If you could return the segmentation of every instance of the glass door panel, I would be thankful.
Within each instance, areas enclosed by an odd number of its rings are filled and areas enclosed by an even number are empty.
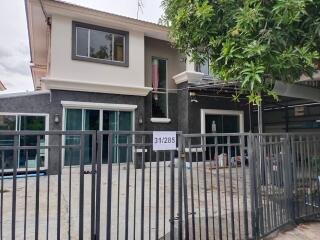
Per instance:
[[[0,130],[11,131],[12,129],[12,131],[16,130],[16,116],[6,115],[1,115],[0,118]],[[6,151],[2,151],[0,155],[0,159],[2,159],[2,155],[1,154],[4,154],[4,166],[2,166],[2,161],[0,161],[0,164],[1,168],[8,169],[12,169],[13,167],[13,152],[12,150],[8,150]],[[12,136],[7,135],[4,135],[0,136],[0,146],[13,146],[14,144],[14,137]]]
[[[235,115],[213,115],[207,114],[205,117],[205,129],[206,133],[235,133],[240,132],[239,125],[239,116]],[[222,137],[218,136],[217,139],[218,144],[227,144],[228,140],[227,136]],[[227,154],[227,147],[219,147],[218,150],[218,155],[222,154],[223,153]],[[206,143],[209,144],[214,144],[215,139],[213,138],[215,137],[206,137]],[[230,143],[238,143],[240,138],[236,137],[230,137]],[[215,156],[214,147],[212,147],[211,150],[211,154],[212,158]],[[234,156],[235,152],[235,150],[232,146],[231,151],[231,155]],[[209,159],[209,151],[207,151],[207,159]]]
[[[132,113],[130,112],[107,111],[103,111],[103,130],[120,131],[131,131],[132,129]],[[125,147],[118,147],[114,146],[112,150],[112,161],[113,163],[117,163],[118,161],[122,162],[126,162],[127,152],[127,148]],[[103,138],[103,150],[102,161],[103,163],[107,163],[108,155],[108,137],[106,134]],[[113,136],[112,140],[113,144],[122,143],[126,143],[128,140],[126,136]]]
[[[45,129],[45,117],[43,116],[19,116],[19,130],[24,131],[24,130],[39,131],[44,131]],[[19,155],[18,168],[26,167],[26,160],[28,157],[28,168],[36,168],[37,149],[32,149],[34,150],[21,150],[19,151]],[[20,146],[36,146],[37,144],[37,136],[20,136]],[[45,163],[45,149],[40,149],[40,167],[44,167]],[[41,136],[40,137],[40,146],[44,146],[45,144],[45,136],[43,135]]]
[[[114,131],[118,130],[118,112],[114,111],[103,111],[103,130],[106,131]],[[103,148],[102,159],[102,163],[107,163],[108,159],[108,135],[104,135],[103,138]],[[112,149],[112,161],[113,163],[117,162],[117,149],[118,148],[114,147]],[[117,141],[117,136],[113,136],[112,142],[115,144]]]
[[[130,112],[119,112],[119,131],[131,131],[132,129],[132,113]],[[131,148],[128,149],[128,147],[119,147],[119,151],[118,156],[120,162],[122,163],[127,161],[128,153],[128,151],[129,153]],[[128,143],[132,142],[132,139],[130,139],[130,136],[121,135],[120,137],[119,135],[118,142],[121,143]]]
[[[100,115],[100,111],[98,110],[84,110],[84,130],[93,130],[98,131],[99,129]],[[85,135],[84,142],[84,164],[90,164],[92,161],[92,136],[90,135]]]
[[[80,109],[66,109],[66,118],[65,120],[66,124],[65,128],[67,131],[76,130],[82,130],[82,110]],[[79,149],[71,148],[66,148],[65,150],[65,154],[64,165],[68,166],[69,165],[79,165],[80,151]],[[76,145],[80,144],[80,136],[78,135],[67,135],[65,138],[65,145]]]

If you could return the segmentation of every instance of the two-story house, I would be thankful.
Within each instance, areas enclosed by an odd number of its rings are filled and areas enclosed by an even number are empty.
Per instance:
[[[55,0],[25,0],[29,37],[31,61],[31,70],[35,91],[27,93],[0,96],[0,130],[174,130],[186,133],[227,132],[242,132],[250,130],[250,110],[245,98],[238,103],[232,102],[231,97],[235,87],[213,80],[210,76],[207,64],[197,66],[171,46],[168,40],[168,28],[156,24],[87,8]],[[42,167],[47,168],[45,153],[42,157]],[[64,159],[64,164],[76,163],[74,159]],[[18,166],[23,167],[25,163],[21,155]],[[7,168],[12,165],[8,161]],[[51,166],[56,168],[56,163]]]
[[[192,62],[170,45],[168,37],[168,29],[160,25],[87,8],[56,0],[25,0],[31,59],[30,65],[35,91],[26,93],[4,94],[0,95],[0,130],[123,130],[136,131],[171,130],[186,133],[213,133],[244,132],[256,130],[256,109],[249,105],[245,96],[238,102],[232,102],[232,95],[238,86],[219,81],[210,75],[208,62],[200,65]],[[264,130],[278,132],[304,130],[313,131],[320,128],[319,121],[319,77],[319,73],[312,79],[301,78],[298,83],[303,85],[285,86],[275,86],[280,95],[286,96],[278,103],[264,99]],[[62,156],[63,165],[78,164],[78,156]],[[26,157],[22,150],[18,155],[18,168],[25,168]],[[48,152],[41,151],[41,162],[43,169],[48,168]],[[13,152],[6,152],[5,168],[12,168]],[[36,152],[29,153],[29,167],[34,166]],[[35,144],[35,139],[20,138],[20,144]],[[64,139],[66,145],[80,140],[76,136]],[[53,172],[57,169],[59,156],[50,164]],[[54,140],[44,136],[42,143],[55,144]],[[8,144],[11,139],[0,139],[0,144]],[[90,153],[85,161],[90,162]],[[296,99],[296,97],[308,99],[306,100]],[[122,159],[114,159],[115,162]]]

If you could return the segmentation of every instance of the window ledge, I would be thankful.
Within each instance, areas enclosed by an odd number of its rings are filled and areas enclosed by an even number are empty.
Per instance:
[[[151,122],[156,123],[170,123],[171,121],[171,119],[169,118],[151,118],[151,120],[150,118]]]

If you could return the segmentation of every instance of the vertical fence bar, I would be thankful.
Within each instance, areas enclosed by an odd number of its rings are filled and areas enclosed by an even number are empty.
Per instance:
[[[295,140],[294,136],[291,136],[290,139],[291,152],[292,166],[292,181],[293,179],[292,187],[293,185],[292,192],[293,201],[292,204],[292,219],[295,220],[296,218],[296,214],[297,200],[298,195],[297,194],[297,171],[296,162],[297,160],[296,155],[295,144]]]
[[[308,205],[310,206],[311,203],[311,207],[309,207],[309,208],[311,212],[311,209],[313,214],[314,210],[314,204],[313,199],[312,188],[311,171],[311,161],[310,149],[310,145],[309,136],[306,136],[307,150],[308,168],[308,178],[309,182],[308,189],[309,187],[308,198]],[[310,211],[309,213],[308,215],[310,215]]]
[[[174,185],[175,181],[174,180],[175,176],[174,163],[174,152],[172,151],[170,151],[170,161],[171,159],[170,166],[170,240],[174,240],[175,236],[174,223],[175,216],[174,218],[175,205],[174,201],[175,195],[174,191],[175,189]]]
[[[193,163],[192,154],[191,137],[188,140],[189,157],[190,171],[190,184],[191,202],[191,207],[192,225],[192,239],[195,240],[195,214],[194,203],[194,199],[193,178],[193,168],[192,161]]]
[[[159,178],[159,151],[154,152],[156,153],[156,204],[155,225],[155,239],[158,239],[159,237],[159,183],[160,185]]]
[[[3,201],[4,185],[4,162],[5,156],[5,152],[4,150],[0,152],[2,153],[1,160],[1,198],[0,202],[1,201],[0,218],[0,230],[1,230],[0,234],[1,240],[3,239]]]
[[[189,229],[189,225],[188,200],[188,190],[187,188],[188,184],[186,170],[187,165],[185,151],[185,138],[183,137],[181,153],[181,159],[183,159],[183,192],[184,202],[183,200],[184,205],[184,209],[185,223],[184,222],[185,228],[185,240],[189,240],[189,233],[190,235]]]
[[[134,165],[133,164],[134,170],[134,194],[133,211],[133,240],[135,240],[136,236],[136,219],[137,205],[136,201],[137,202],[136,198],[137,194],[137,167]],[[136,159],[137,154],[135,145],[133,144],[132,147],[131,151],[133,152],[133,161],[137,160]],[[134,143],[133,139],[132,142],[132,143]],[[134,139],[134,136],[130,136],[133,137]]]
[[[182,144],[182,136],[180,133],[178,136],[178,179],[178,203],[179,201],[178,208],[178,239],[181,240],[182,240],[183,234],[183,228],[182,224],[183,216],[183,205],[182,207],[183,201],[183,165],[184,163],[181,158]]]
[[[114,134],[116,135],[116,157],[118,168],[117,188],[117,221],[116,230],[117,240],[119,239],[119,228],[120,218],[119,213],[120,215],[120,195],[121,177],[121,172],[120,155],[120,150],[121,148],[119,146],[120,141],[119,140],[121,136],[119,133]]]
[[[96,233],[96,225],[95,225],[96,215],[97,213],[99,215],[99,219],[100,219],[100,210],[96,213],[96,178],[97,172],[96,174],[97,157],[96,153],[97,154],[96,150],[97,144],[96,139],[97,141],[97,134],[96,132],[92,134],[90,134],[91,138],[91,146],[92,144],[91,154],[91,201],[91,239],[95,239],[97,234]]]
[[[108,138],[108,171],[107,190],[107,217],[106,226],[106,239],[109,240],[111,239],[111,218],[112,210],[111,206],[112,196],[112,158],[113,154],[112,153],[113,149],[113,145],[112,141],[113,135],[112,133],[109,133]]]
[[[58,178],[57,201],[57,240],[61,239],[60,238],[60,234],[61,218],[61,182],[62,164],[62,158],[61,160],[62,154],[62,139],[63,135],[59,135],[58,138],[58,174],[57,178]],[[64,152],[65,154],[65,150],[64,148]],[[66,144],[64,143],[63,143],[64,145]]]
[[[201,137],[202,152],[202,156],[203,172],[204,189],[204,193],[205,211],[205,227],[206,239],[209,239],[209,231],[208,214],[208,208],[207,191],[207,186],[206,169],[206,154],[205,141],[205,137]]]
[[[238,147],[241,147],[241,139],[240,141],[241,136],[239,136],[238,139],[239,143],[238,141],[237,146],[234,146],[235,165],[236,190],[237,206],[237,213],[238,217],[237,219],[238,223],[236,227],[235,225],[235,228],[238,228],[238,239],[242,240],[242,236],[241,225],[245,223],[242,223],[241,220],[240,204],[239,193],[240,195],[239,182],[238,163],[238,158],[240,150],[238,150]],[[241,155],[240,158],[241,160]]]
[[[213,239],[214,240],[215,240],[215,227],[214,214],[215,216],[214,211],[214,203],[213,186],[213,173],[212,168],[213,170],[212,161],[212,147],[209,147],[209,155],[210,171],[210,186],[211,198],[211,202],[212,208],[211,206],[212,222]]]
[[[226,175],[226,170],[228,159],[226,162],[225,159],[225,142],[222,147],[222,151],[223,165],[223,182],[224,200],[225,216],[225,220],[226,238],[228,240],[229,238],[229,231],[228,214],[228,209],[227,196],[227,192]]]
[[[12,222],[11,227],[12,235],[12,239],[15,240],[16,236],[15,235],[16,214],[16,197],[17,179],[17,171],[18,153],[18,135],[14,135],[14,142],[13,161],[13,183],[12,202]]]
[[[100,213],[101,207],[100,209],[101,203],[101,173],[102,155],[102,151],[104,142],[103,141],[103,137],[104,135],[100,132],[98,132],[96,140],[97,140],[97,146],[98,146],[96,158],[97,164],[96,171],[96,198],[95,211],[96,215],[95,226],[95,231],[93,236],[91,231],[91,238],[94,239],[96,238],[97,240],[100,239]],[[107,145],[107,149],[108,147],[110,145]]]
[[[0,230],[1,230],[0,234],[1,240],[3,239],[3,200],[4,184],[4,164],[5,152],[4,150],[0,152],[2,153],[1,160],[1,198],[0,202],[1,201],[0,218]]]
[[[130,185],[129,187],[130,181],[130,159],[129,157],[130,153],[129,149],[130,147],[130,143],[128,137],[129,139],[129,135],[126,135],[127,140],[126,149],[126,165],[127,167],[126,172],[127,170],[126,179],[126,190],[125,211],[125,239],[127,240],[128,238],[128,231],[129,213],[129,191]],[[120,158],[119,161],[120,163]],[[119,170],[120,172],[120,169]]]
[[[79,239],[82,240],[83,238],[83,223],[84,197],[84,135],[83,132],[80,136],[80,160],[79,158],[80,164],[80,180],[79,199]]]
[[[244,150],[245,146],[245,137],[242,135],[240,139],[240,150],[241,160],[242,178],[243,197],[243,204],[244,230],[244,239],[247,240],[248,240],[249,236],[248,225],[248,215],[247,196],[247,192],[246,173],[245,158],[245,154]],[[250,143],[251,144],[248,139],[248,147]],[[250,157],[249,160],[249,161],[253,161]],[[249,162],[249,164],[250,166],[251,162]]]
[[[231,221],[232,239],[234,240],[235,238],[235,234],[234,217],[234,211],[233,194],[232,172],[231,159],[231,148],[230,144],[231,144],[230,140],[230,136],[227,136],[227,145],[228,145],[227,149],[228,159],[229,177],[230,195],[230,201]],[[235,161],[236,163],[236,156],[234,156]]]
[[[149,229],[149,239],[151,239],[151,224],[152,226],[151,219],[151,198],[152,194],[151,196],[152,190],[151,186],[152,184],[152,149],[150,146],[149,161],[149,203],[148,201],[149,205],[149,217],[148,215],[149,221],[149,227],[148,225]]]
[[[40,135],[37,135],[37,146],[36,165],[36,197],[35,222],[35,239],[38,240],[39,238],[39,210],[40,198],[39,200],[40,192]]]
[[[142,138],[142,163],[141,184],[141,223],[140,228],[141,240],[144,240],[144,206],[145,198],[144,194],[145,190],[145,135],[143,135]]]
[[[257,174],[256,167],[256,156],[253,151],[255,139],[253,135],[250,133],[248,137],[248,153],[250,172],[250,185],[251,201],[252,221],[252,231],[253,239],[258,239],[260,236],[259,229],[257,205],[258,203],[257,199],[256,184],[256,172]]]
[[[215,145],[215,149],[216,167],[216,175],[217,187],[218,205],[218,214],[219,232],[219,240],[221,240],[223,239],[222,230],[222,226],[221,209],[221,201],[220,184],[220,180],[219,169],[220,167],[218,149],[219,151],[218,144],[218,140],[216,135],[214,138]]]
[[[68,187],[69,185],[68,202],[68,239],[70,240],[71,238],[71,222],[72,204],[72,161],[74,153],[74,148],[72,147],[70,148],[70,152],[69,169],[69,180]]]
[[[198,204],[197,202],[198,207],[198,211],[199,217],[198,216],[199,232],[199,238],[200,240],[202,239],[202,235],[201,218],[201,209],[200,196],[200,192],[199,169],[199,163],[198,154],[198,150],[196,147],[196,168],[197,180],[196,178],[197,182],[197,196]]]
[[[27,212],[28,206],[27,202],[28,196],[27,198],[28,190],[28,159],[29,161],[28,152],[29,152],[27,148],[26,152],[26,156],[25,175],[25,191],[24,208],[24,235],[23,239],[26,240],[27,238]]]
[[[49,225],[50,213],[50,175],[51,167],[50,154],[51,150],[52,149],[48,148],[48,162],[47,179],[47,211],[46,228],[46,239],[48,240],[49,238],[49,233],[50,229]]]

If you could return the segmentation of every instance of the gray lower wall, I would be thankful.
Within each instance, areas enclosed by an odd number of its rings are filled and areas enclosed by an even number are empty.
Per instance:
[[[169,113],[170,123],[151,123],[152,103],[152,97],[151,93],[145,97],[137,96],[131,96],[111,94],[95,93],[70,91],[54,90],[45,94],[34,94],[23,96],[19,96],[4,98],[0,98],[0,112],[25,113],[44,113],[49,114],[49,130],[62,130],[62,123],[63,109],[61,101],[73,101],[99,103],[128,104],[132,104],[138,106],[135,112],[135,130],[140,131],[144,130],[151,131],[157,130],[158,131],[181,131],[184,133],[200,133],[201,129],[200,112],[201,109],[218,109],[241,110],[245,111],[245,131],[249,131],[249,122],[247,102],[239,103],[232,102],[230,98],[226,99],[196,96],[197,103],[190,101],[189,91],[185,82],[178,86],[179,90],[173,93],[169,93]],[[51,151],[49,158],[49,173],[56,173],[58,169],[58,165],[60,157],[58,151]],[[59,142],[59,137],[50,137],[49,145],[57,145]],[[60,115],[60,122],[55,124],[54,119],[56,114]],[[143,123],[139,124],[139,118],[143,118]]]
[[[229,98],[215,97],[197,96],[196,98],[198,102],[190,102],[188,107],[189,115],[188,119],[189,121],[189,133],[201,133],[201,109],[210,109],[233,110],[244,111],[244,131],[246,132],[250,131],[250,124],[249,111],[248,102],[244,100],[244,101],[238,103],[233,101],[230,96]],[[212,95],[212,93],[201,92],[196,94],[203,95]]]
[[[140,125],[138,119],[140,115],[143,116],[144,110],[144,97],[136,96],[128,96],[112,94],[93,93],[85,92],[65,91],[57,90],[53,90],[49,93],[43,94],[31,94],[23,96],[16,96],[5,98],[0,98],[0,112],[21,113],[44,113],[49,114],[49,130],[62,130],[62,123],[63,109],[61,101],[77,101],[82,102],[126,104],[132,104],[138,106],[135,113],[135,131],[144,130],[144,123]],[[58,151],[50,151],[48,167],[48,171],[53,174],[58,172],[58,164],[60,157]],[[49,145],[57,145],[60,139],[56,136],[51,136],[49,139]],[[59,123],[54,123],[54,118],[56,114],[59,114],[61,119]]]

